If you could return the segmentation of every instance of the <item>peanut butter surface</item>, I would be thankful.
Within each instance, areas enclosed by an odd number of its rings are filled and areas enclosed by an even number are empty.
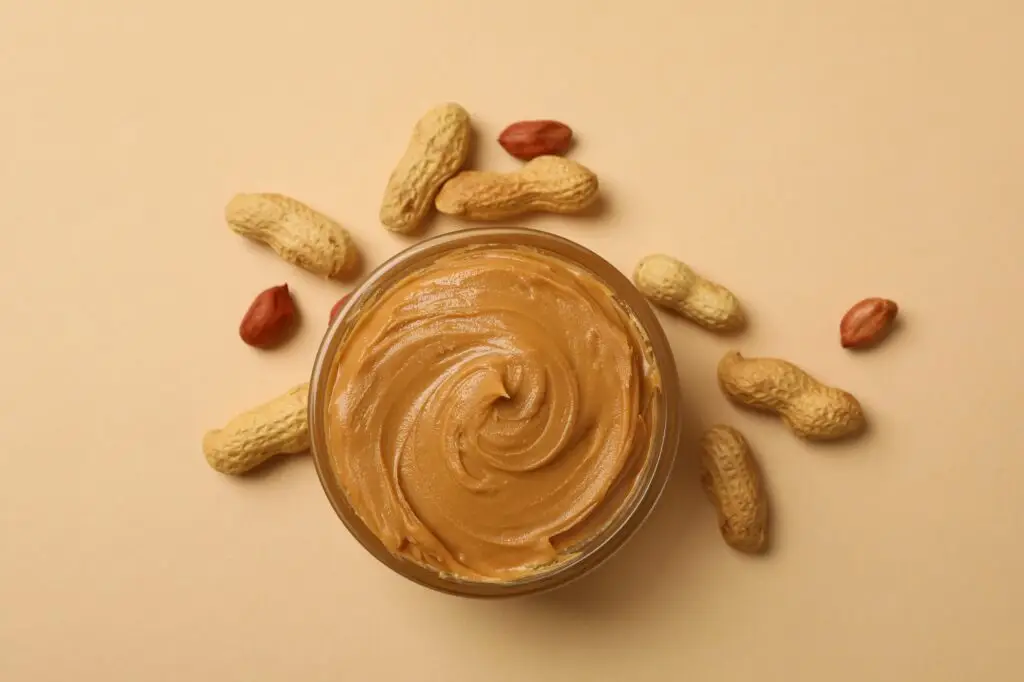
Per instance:
[[[625,502],[648,458],[654,398],[661,384],[646,359],[647,342],[632,320],[594,275],[547,252],[512,246],[488,246],[453,251],[396,283],[364,308],[334,362],[327,422],[328,449],[335,474],[356,513],[391,552],[443,573],[470,580],[508,580],[564,558],[605,526]]]

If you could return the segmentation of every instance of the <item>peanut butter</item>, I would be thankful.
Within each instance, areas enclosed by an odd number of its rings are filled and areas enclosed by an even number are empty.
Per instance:
[[[647,358],[647,340],[603,284],[589,272],[548,252],[513,246],[488,246],[455,250],[399,281],[364,306],[334,361],[327,424],[328,451],[339,482],[355,512],[392,553],[451,576],[473,580],[509,580],[566,558],[607,525],[629,496],[647,460],[660,380]]]

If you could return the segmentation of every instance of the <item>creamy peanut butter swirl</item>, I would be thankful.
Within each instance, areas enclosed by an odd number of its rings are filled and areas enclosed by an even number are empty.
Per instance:
[[[653,397],[660,386],[646,359],[647,342],[601,282],[588,272],[546,252],[520,247],[491,246],[454,251],[392,286],[364,310],[335,361],[327,424],[328,449],[339,481],[356,513],[392,553],[447,574],[474,580],[510,580],[559,559],[602,529],[623,505],[648,457]]]

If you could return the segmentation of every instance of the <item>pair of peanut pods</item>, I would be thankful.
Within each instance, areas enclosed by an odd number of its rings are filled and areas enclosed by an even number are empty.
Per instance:
[[[591,206],[598,198],[599,184],[596,175],[581,164],[557,155],[567,149],[572,133],[568,127],[553,121],[525,121],[508,128],[499,142],[514,156],[530,160],[518,170],[510,173],[462,169],[468,158],[472,132],[469,113],[459,104],[448,103],[430,109],[416,124],[405,152],[390,176],[381,205],[380,220],[391,231],[406,234],[417,231],[432,207],[444,214],[482,221],[507,220],[529,212],[540,211],[565,214],[580,212]]]

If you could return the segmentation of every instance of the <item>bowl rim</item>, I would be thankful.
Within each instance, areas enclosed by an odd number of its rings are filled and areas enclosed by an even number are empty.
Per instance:
[[[620,549],[644,523],[662,495],[674,465],[680,437],[680,394],[676,365],[668,339],[651,306],[626,276],[595,252],[567,238],[532,228],[506,226],[469,228],[434,236],[407,247],[381,264],[355,288],[328,327],[317,350],[309,383],[308,418],[312,454],[320,485],[338,517],[363,548],[392,571],[426,588],[453,595],[483,598],[506,597],[536,593],[560,587],[596,569]],[[651,432],[650,464],[621,510],[584,550],[549,570],[507,581],[473,581],[442,574],[391,553],[355,513],[334,473],[326,443],[326,407],[330,399],[331,367],[352,315],[382,287],[399,280],[434,256],[462,247],[519,246],[547,251],[576,264],[600,280],[613,292],[619,305],[639,323],[651,347],[651,353],[662,381],[656,400],[662,417],[660,427]]]

